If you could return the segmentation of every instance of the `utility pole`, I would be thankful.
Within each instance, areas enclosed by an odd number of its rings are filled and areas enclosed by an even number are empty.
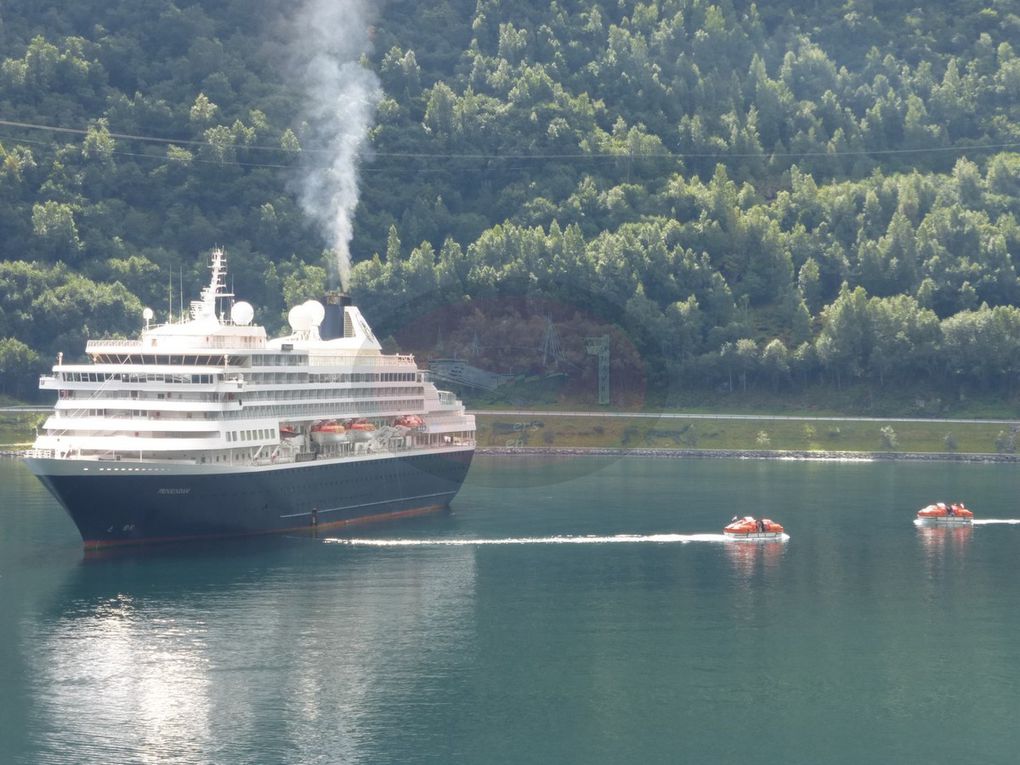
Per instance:
[[[610,367],[609,362],[610,358],[609,339],[608,334],[603,336],[586,338],[586,350],[588,354],[598,356],[598,404],[607,406],[610,402],[609,384],[610,380]]]

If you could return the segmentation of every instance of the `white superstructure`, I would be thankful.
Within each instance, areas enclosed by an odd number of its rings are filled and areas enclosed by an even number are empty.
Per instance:
[[[291,335],[269,340],[263,327],[251,323],[254,311],[246,302],[232,303],[224,287],[225,259],[221,250],[212,253],[211,278],[186,320],[149,327],[150,311],[146,310],[146,326],[137,340],[106,339],[89,341],[86,348],[91,363],[57,363],[40,381],[41,388],[57,392],[57,403],[35,443],[32,456],[79,461],[129,461],[135,466],[209,465],[229,469],[324,460],[362,459],[371,454],[474,449],[475,422],[452,393],[439,391],[410,355],[385,355],[357,307],[309,302],[290,310]],[[320,333],[324,318],[342,326],[341,337]]]

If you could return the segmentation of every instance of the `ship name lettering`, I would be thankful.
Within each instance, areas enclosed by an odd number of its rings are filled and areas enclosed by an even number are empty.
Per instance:
[[[190,488],[164,488],[166,487],[157,489],[157,494],[164,495],[180,495],[189,494],[191,490]]]

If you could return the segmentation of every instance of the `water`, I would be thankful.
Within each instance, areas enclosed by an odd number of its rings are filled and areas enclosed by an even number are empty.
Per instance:
[[[1001,465],[479,458],[450,515],[361,530],[357,543],[291,538],[160,549],[85,560],[71,523],[20,464],[0,460],[0,735],[4,761],[27,763],[565,763],[1015,762],[1020,740],[1020,557],[1020,471]],[[785,525],[788,542],[757,544],[725,542],[718,533],[733,514],[763,513]],[[917,529],[912,522],[917,507],[942,499],[965,501],[985,523],[969,529]]]

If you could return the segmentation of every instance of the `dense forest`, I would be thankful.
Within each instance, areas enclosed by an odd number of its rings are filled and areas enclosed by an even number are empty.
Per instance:
[[[491,0],[390,1],[369,21],[371,46],[359,63],[377,75],[380,89],[361,166],[350,289],[378,333],[409,351],[463,356],[492,371],[548,372],[550,352],[594,394],[584,336],[610,334],[618,379],[632,381],[639,365],[653,393],[676,389],[801,391],[808,387],[931,390],[946,394],[1014,394],[1020,360],[1020,14],[1012,0],[824,3],[777,0],[762,6],[734,0],[507,2]],[[330,269],[329,243],[299,202],[300,176],[318,161],[288,61],[301,41],[284,0],[138,0],[129,4],[15,0],[0,10],[0,385],[15,396],[33,396],[34,376],[58,352],[79,353],[87,336],[137,332],[143,305],[165,318],[169,305],[198,293],[211,246],[225,246],[237,293],[258,307],[257,319],[273,331],[285,326],[286,307],[323,292]],[[626,401],[630,381],[613,393]]]

